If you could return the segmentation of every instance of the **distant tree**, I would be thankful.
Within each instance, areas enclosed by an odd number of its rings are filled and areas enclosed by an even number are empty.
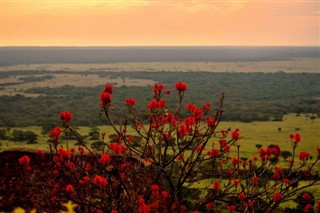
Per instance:
[[[263,144],[256,144],[255,146],[258,150],[261,149],[262,145]]]
[[[99,131],[93,131],[89,132],[90,139],[93,140],[98,140],[100,138],[100,134]]]
[[[3,129],[0,129],[0,139],[3,140],[7,139],[7,134],[6,136],[7,131]]]
[[[23,131],[14,129],[11,135],[11,140],[14,141],[23,141],[25,140],[24,136]]]
[[[31,131],[27,131],[25,132],[24,133],[24,137],[28,144],[38,143],[37,142],[38,135]]]
[[[311,121],[314,121],[316,118],[316,116],[312,115],[314,116],[311,116],[309,117]]]
[[[45,124],[47,125],[42,125],[41,128],[41,134],[46,135],[44,134],[48,134],[51,130],[55,128],[57,126],[54,124]]]
[[[26,131],[26,132],[19,130],[13,130],[11,137],[11,140],[14,141],[28,141],[26,142],[30,144],[34,143],[37,143],[37,139],[38,135],[31,131]]]
[[[280,152],[280,156],[284,158],[285,160],[293,155],[292,154],[290,151],[285,150]]]

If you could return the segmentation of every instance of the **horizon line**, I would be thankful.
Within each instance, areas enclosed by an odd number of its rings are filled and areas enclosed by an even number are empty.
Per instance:
[[[39,48],[58,47],[80,48],[98,48],[96,47],[103,48],[125,48],[144,47],[320,47],[320,43],[319,45],[108,45],[100,45],[102,46],[94,45],[47,45],[49,46],[43,45],[3,45],[5,46],[0,45],[0,48],[7,47],[35,47]]]

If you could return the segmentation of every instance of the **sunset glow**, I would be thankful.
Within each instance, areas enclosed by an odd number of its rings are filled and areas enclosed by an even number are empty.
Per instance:
[[[296,46],[313,45],[319,45],[319,1],[314,1],[227,1],[191,0],[177,1],[126,0],[128,1],[114,0],[109,1],[101,0],[86,0],[80,1],[64,0],[1,0],[1,46],[144,46],[168,46],[197,45],[201,46],[218,45],[246,45],[261,46],[292,45]]]

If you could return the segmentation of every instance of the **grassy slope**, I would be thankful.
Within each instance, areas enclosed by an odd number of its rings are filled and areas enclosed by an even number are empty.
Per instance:
[[[291,144],[288,135],[292,133],[299,132],[302,136],[302,141],[297,149],[299,153],[302,150],[308,151],[313,155],[317,154],[315,148],[320,145],[320,119],[316,119],[312,121],[304,115],[298,116],[291,114],[285,116],[283,121],[254,122],[250,123],[234,122],[221,122],[218,130],[226,129],[230,127],[231,129],[240,128],[240,135],[244,137],[238,142],[241,145],[240,152],[241,157],[250,157],[257,154],[256,144],[261,144],[265,147],[271,144],[279,144],[282,150],[286,150],[291,151]],[[41,135],[41,128],[36,126],[31,126],[29,127],[13,128],[10,130],[17,129],[27,131],[27,130],[32,131],[39,135],[38,142],[37,144],[27,144],[23,142],[1,141],[2,145],[1,149],[25,148],[36,149],[45,149],[47,145],[46,141],[50,138],[46,135]],[[107,136],[115,132],[108,126],[100,126],[99,128],[101,132],[106,132]],[[91,131],[91,127],[79,127],[78,130],[82,135],[87,135]],[[278,130],[279,126],[281,129],[280,133]],[[295,130],[299,127],[299,131]]]

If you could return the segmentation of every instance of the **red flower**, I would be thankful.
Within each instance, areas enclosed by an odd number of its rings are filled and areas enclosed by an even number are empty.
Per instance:
[[[151,188],[152,194],[154,197],[158,197],[159,195],[159,186],[155,184],[150,186],[152,187]]]
[[[71,121],[73,117],[73,116],[70,112],[66,111],[62,112],[61,111],[59,115],[63,122],[63,123],[67,123]]]
[[[20,160],[18,160],[20,165],[27,165],[27,167],[30,163],[30,159],[29,156],[25,155],[22,157],[18,159]]]
[[[107,180],[103,177],[98,175],[96,175],[93,179],[93,183],[97,185],[102,187],[106,187],[108,184]]]
[[[292,183],[292,181],[288,179],[284,179],[283,182],[287,185],[293,184]]]
[[[166,95],[169,95],[170,94],[170,90],[166,90]]]
[[[310,154],[309,153],[305,151],[301,151],[299,155],[299,159],[304,162],[305,162],[310,158]]]
[[[83,181],[86,185],[87,184],[90,182],[90,177],[86,176],[83,177]]]
[[[219,156],[217,155],[221,152],[220,151],[219,149],[215,149],[208,151],[207,154],[208,155],[213,158]]]
[[[81,156],[84,152],[84,149],[82,147],[78,147],[78,150]]]
[[[74,187],[70,184],[69,183],[66,187],[66,192],[71,193],[75,192],[74,191]]]
[[[300,142],[301,140],[301,135],[298,133],[297,132],[294,136],[294,143],[296,144]]]
[[[213,187],[215,190],[219,190],[220,188],[220,182],[216,181],[213,183]]]
[[[214,206],[214,202],[209,202],[206,204],[206,208],[209,210],[213,208]]]
[[[281,173],[283,172],[281,171],[283,171],[281,166],[277,165],[275,167],[276,172]]]
[[[164,89],[164,85],[162,84],[157,84],[157,82],[154,86],[154,90],[162,91]]]
[[[157,201],[153,201],[151,204],[151,208],[156,209],[160,208],[159,207],[159,202]]]
[[[162,191],[161,195],[163,199],[165,199],[169,197],[169,193],[166,191]]]
[[[111,213],[118,213],[118,211],[116,210],[112,210]]]
[[[175,89],[180,92],[185,91],[188,89],[188,85],[187,87],[186,83],[182,82],[177,82],[175,85]]]
[[[259,178],[256,176],[255,175],[252,179],[252,182],[255,184],[259,182]]]
[[[275,173],[273,176],[274,181],[275,180],[279,180],[281,176],[281,174],[279,173]]]
[[[232,139],[237,140],[239,140],[240,139],[239,130],[238,128],[234,130],[231,134]]]
[[[61,133],[62,132],[60,127],[56,127],[56,128],[52,130],[49,132],[49,136],[55,140],[53,141],[58,141],[58,139]]]
[[[155,84],[153,90],[154,88],[154,98],[159,99],[160,97],[161,92],[164,88],[164,85],[162,84]]]
[[[60,148],[57,150],[57,154],[59,155],[61,159],[65,158],[69,159],[71,157],[70,153],[66,150],[62,148]]]
[[[229,205],[231,206],[227,206],[227,210],[230,211],[235,211],[236,210],[236,206],[234,205]]]
[[[208,112],[209,111],[211,106],[210,102],[207,103],[202,106],[202,109],[206,112]]]
[[[238,179],[234,179],[233,182],[234,186],[237,187],[239,185],[240,181]]]
[[[241,201],[244,201],[246,197],[246,196],[243,192],[238,195],[238,199]]]
[[[116,143],[111,143],[110,145],[109,143],[109,148],[116,154],[120,154],[124,153],[127,149],[127,147],[121,145]]]
[[[314,212],[312,210],[313,208],[313,206],[309,203],[304,207],[303,212],[306,213],[312,212],[310,211]]]
[[[25,170],[30,171],[31,169],[30,164],[30,160],[29,156],[25,155],[23,156],[22,157],[18,159],[19,164],[22,165]]]
[[[102,107],[106,107],[110,105],[112,101],[112,97],[111,93],[106,92],[102,92],[100,95],[100,103]]]
[[[125,99],[125,103],[128,107],[133,106],[136,104],[136,99],[132,98],[127,98],[129,99]]]
[[[302,199],[307,200],[312,200],[312,197],[310,196],[311,195],[305,192],[302,194]]]
[[[215,127],[215,118],[213,117],[207,117],[206,120],[207,126],[213,128]]]
[[[100,161],[101,164],[104,165],[108,163],[109,161],[110,163],[110,156],[107,154],[102,154],[102,155],[99,161]]]
[[[188,117],[184,119],[184,124],[188,126],[192,126],[195,125],[195,118],[191,116]]]
[[[187,103],[189,104],[186,104],[186,108],[188,112],[193,112],[194,108],[195,110],[195,105],[191,103]]]
[[[73,169],[77,166],[72,162],[68,162],[67,165],[67,167],[71,168],[69,169]]]
[[[105,86],[105,87],[103,91],[103,92],[107,93],[112,94],[112,89],[113,91],[112,85],[108,84],[106,85]]]
[[[284,197],[281,193],[277,192],[276,192],[273,197],[274,202],[276,202],[280,200]]]
[[[154,109],[160,108],[160,106],[158,102],[154,100],[153,100],[149,102],[147,106],[152,112]]]
[[[203,114],[200,108],[194,108],[193,112],[193,116],[194,116],[197,123],[198,123],[202,120]]]

